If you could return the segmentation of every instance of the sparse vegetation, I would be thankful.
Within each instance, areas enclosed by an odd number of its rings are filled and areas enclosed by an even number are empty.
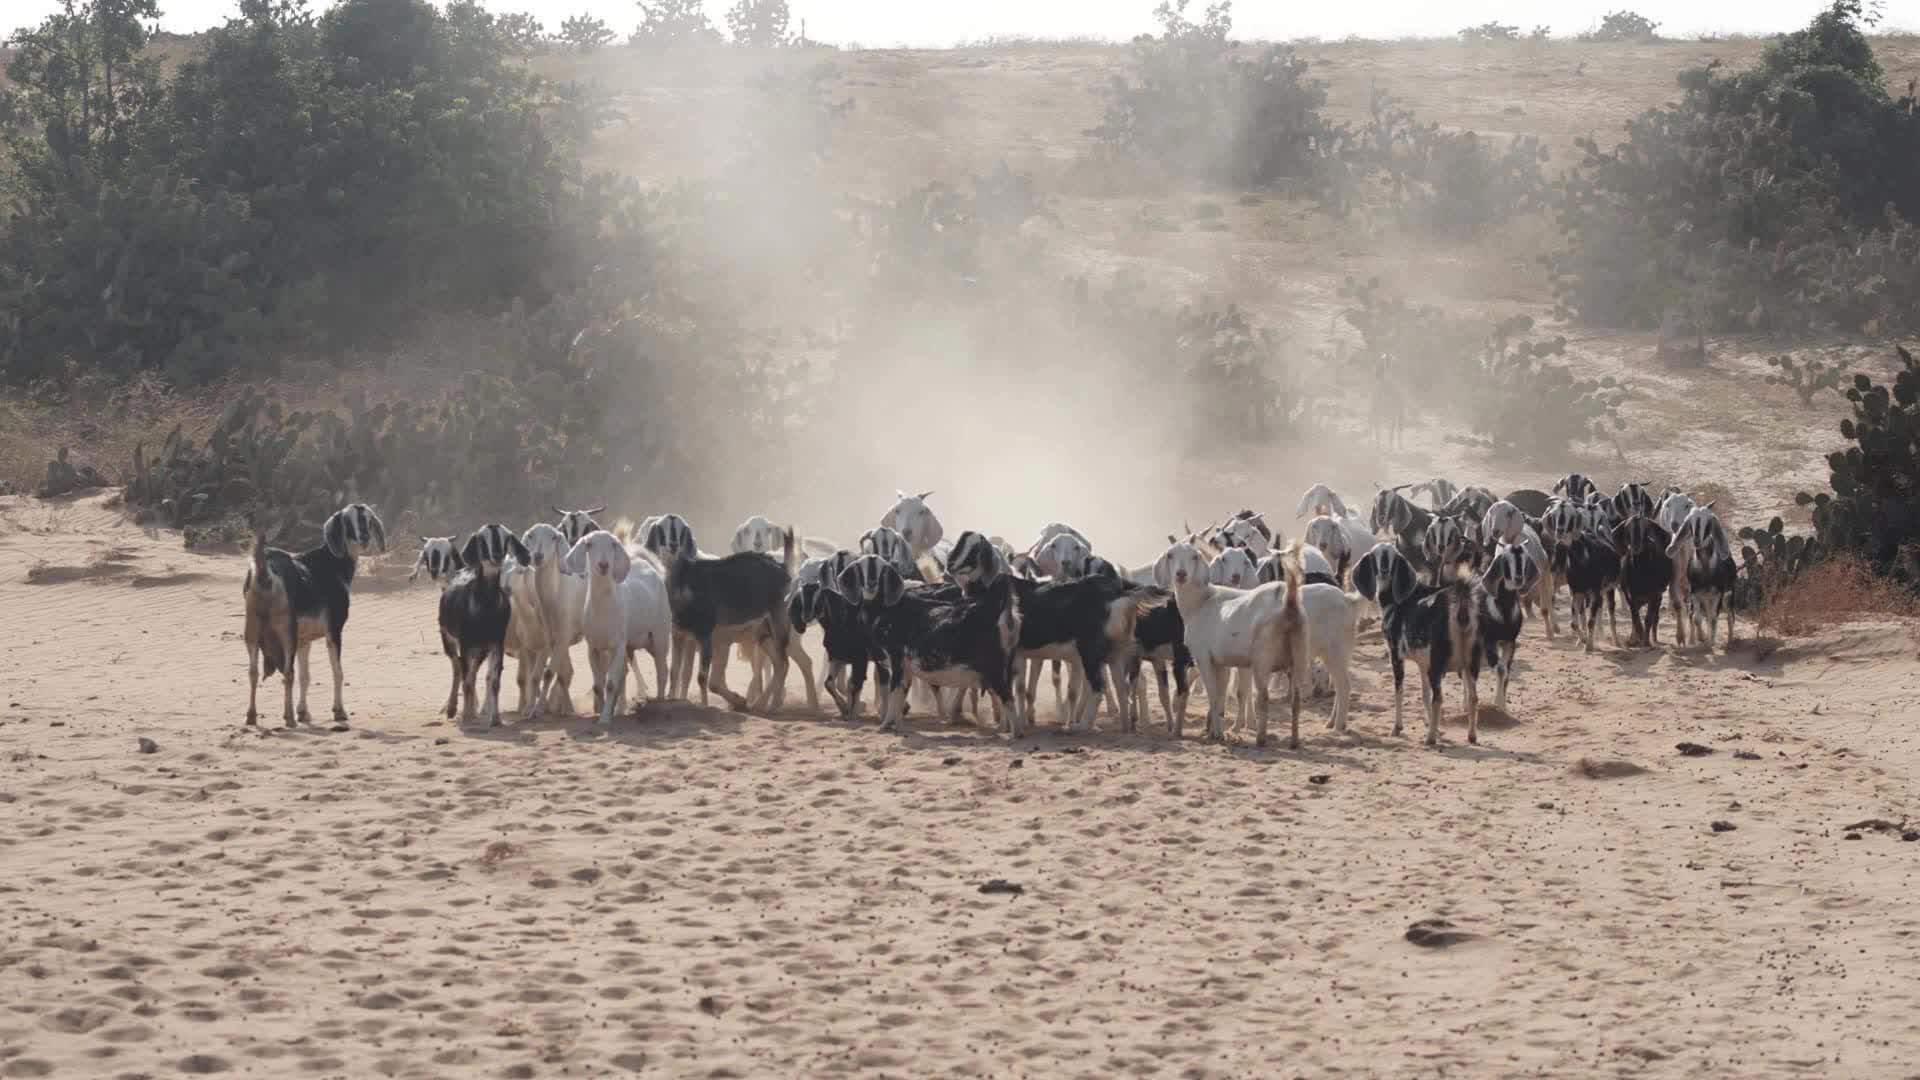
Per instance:
[[[1723,75],[1712,65],[1683,73],[1680,103],[1646,112],[1628,124],[1628,141],[1611,151],[1581,139],[1584,160],[1562,187],[1559,212],[1569,248],[1548,260],[1562,311],[1591,323],[1652,328],[1677,296],[1686,297],[1709,331],[1748,329],[1794,331],[1826,326],[1885,333],[1911,326],[1920,315],[1912,300],[1920,291],[1920,184],[1920,119],[1913,97],[1891,98],[1864,32],[1860,0],[1837,0],[1806,28],[1769,45],[1756,67]]]
[[[1820,561],[1767,594],[1752,615],[1761,631],[1783,637],[1803,636],[1827,627],[1875,619],[1920,617],[1920,598],[1858,558],[1845,554],[1835,554]]]
[[[794,43],[789,30],[790,13],[786,0],[739,0],[726,12],[725,19],[733,44],[761,48],[785,46]]]
[[[1850,363],[1844,358],[1829,365],[1814,358],[1803,363],[1790,356],[1778,356],[1767,359],[1768,366],[1778,370],[1780,374],[1770,374],[1765,377],[1766,384],[1788,387],[1797,395],[1804,406],[1811,406],[1814,398],[1827,390],[1842,394],[1841,387]]]
[[[612,42],[617,35],[602,19],[583,13],[563,20],[558,38],[563,44],[577,52],[589,53]]]
[[[1649,42],[1658,40],[1657,29],[1660,24],[1633,11],[1622,10],[1611,12],[1604,16],[1597,27],[1578,35],[1578,41],[1593,43],[1624,42]]]
[[[1501,24],[1497,20],[1474,26],[1467,27],[1458,31],[1458,36],[1463,43],[1469,44],[1518,41],[1520,37],[1520,28],[1516,25]]]
[[[643,16],[642,21],[630,38],[630,43],[637,45],[675,47],[717,43],[721,38],[705,12],[702,0],[637,0]]]
[[[1852,406],[1852,417],[1841,420],[1840,434],[1853,445],[1828,455],[1831,493],[1797,495],[1796,503],[1813,508],[1814,539],[1823,550],[1856,554],[1878,573],[1888,574],[1912,587],[1920,587],[1920,446],[1920,367],[1909,350],[1898,349],[1901,366],[1889,387],[1858,373],[1845,395]]]

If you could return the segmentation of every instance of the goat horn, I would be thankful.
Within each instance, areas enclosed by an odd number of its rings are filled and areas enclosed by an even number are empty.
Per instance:
[[[930,490],[919,493],[918,498],[923,501],[929,497],[934,493],[934,490]]]
[[[590,508],[581,512],[591,515],[603,512],[608,508],[604,503],[602,505]]]
[[[569,512],[555,505],[549,504],[555,513],[564,517]]]

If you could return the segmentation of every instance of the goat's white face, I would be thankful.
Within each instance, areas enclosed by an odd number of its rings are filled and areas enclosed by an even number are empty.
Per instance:
[[[586,575],[595,581],[608,580],[617,584],[627,579],[631,569],[631,560],[623,544],[610,533],[597,529],[575,543],[566,556],[566,566],[570,573]]]
[[[385,553],[387,546],[383,523],[366,503],[352,503],[330,515],[323,525],[323,535],[326,546],[337,558],[356,557],[370,553]]]
[[[565,510],[558,507],[553,508],[559,516],[556,527],[569,545],[576,543],[586,535],[601,528],[593,516],[607,508],[602,506],[579,510]]]
[[[733,537],[731,550],[736,553],[753,552],[778,554],[783,551],[786,540],[786,530],[773,524],[763,516],[755,515],[739,526]]]
[[[1350,557],[1347,534],[1339,521],[1330,516],[1322,515],[1309,522],[1303,537],[1304,542],[1317,548],[1333,562],[1338,563]]]
[[[450,579],[462,566],[454,544],[454,537],[429,537],[421,536],[422,547],[413,569],[409,575],[409,582],[414,581],[423,569],[431,581],[442,582]]]
[[[1236,588],[1251,588],[1256,579],[1256,568],[1250,555],[1245,548],[1233,547],[1223,552],[1209,564],[1209,580],[1213,584]]]
[[[1498,500],[1488,508],[1481,523],[1484,535],[1502,543],[1517,543],[1525,523],[1524,515],[1518,506],[1505,500]]]
[[[521,540],[531,556],[531,565],[538,570],[551,562],[562,562],[571,544],[564,536],[561,530],[555,526],[544,523],[538,523],[528,528],[522,535]]]
[[[1296,510],[1296,519],[1302,519],[1323,516],[1342,518],[1347,514],[1347,508],[1336,492],[1324,483],[1316,483],[1304,493]]]
[[[1077,536],[1069,533],[1060,533],[1050,539],[1035,552],[1034,558],[1039,567],[1049,576],[1065,580],[1074,580],[1085,576],[1092,553],[1088,545]]]
[[[929,491],[914,495],[896,491],[897,502],[880,520],[880,526],[896,531],[908,544],[912,553],[916,557],[932,548],[944,535],[942,526],[924,500],[933,493]]]
[[[1210,561],[1200,549],[1190,542],[1181,542],[1172,545],[1162,557],[1165,561],[1168,579],[1174,587],[1208,582]]]
[[[1681,492],[1669,492],[1662,500],[1655,519],[1670,533],[1679,533],[1694,508],[1693,500]]]

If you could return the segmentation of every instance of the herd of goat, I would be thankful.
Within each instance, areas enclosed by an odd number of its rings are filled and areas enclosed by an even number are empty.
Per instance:
[[[1265,746],[1272,680],[1287,674],[1292,746],[1298,748],[1301,681],[1325,678],[1335,698],[1329,727],[1346,730],[1356,632],[1363,619],[1378,618],[1395,689],[1393,733],[1400,734],[1406,664],[1418,669],[1429,745],[1438,745],[1444,676],[1462,676],[1470,742],[1477,742],[1477,680],[1483,664],[1494,671],[1496,702],[1504,709],[1517,640],[1529,614],[1557,636],[1556,599],[1563,583],[1570,596],[1572,633],[1592,651],[1602,604],[1617,646],[1616,594],[1626,601],[1635,645],[1655,645],[1662,599],[1673,607],[1675,641],[1716,647],[1722,610],[1732,640],[1735,569],[1727,527],[1681,491],[1628,482],[1608,496],[1577,472],[1544,491],[1493,492],[1440,480],[1379,490],[1365,521],[1323,483],[1306,491],[1295,512],[1306,528],[1288,544],[1261,514],[1244,510],[1209,530],[1184,530],[1151,565],[1129,569],[1101,557],[1078,529],[1055,522],[1023,551],[975,531],[948,539],[925,494],[904,495],[852,549],[808,538],[756,516],[737,529],[727,556],[703,553],[685,519],[673,513],[603,530],[593,509],[568,511],[519,535],[489,523],[464,539],[426,537],[414,570],[440,583],[439,630],[453,678],[444,712],[475,721],[477,678],[486,671],[485,723],[497,725],[504,658],[516,657],[522,719],[573,711],[571,646],[586,643],[597,722],[610,725],[625,702],[627,673],[643,651],[653,657],[655,698],[686,698],[696,667],[701,702],[711,689],[740,711],[781,708],[790,662],[800,668],[812,708],[823,685],[846,721],[855,719],[870,667],[881,729],[900,725],[912,686],[933,712],[978,717],[984,695],[1000,729],[1019,737],[1032,727],[1040,677],[1048,669],[1066,730],[1090,730],[1103,703],[1127,733],[1149,709],[1142,666],[1152,664],[1169,734],[1179,735],[1194,667],[1207,697],[1207,738],[1224,738],[1229,700]],[[353,503],[326,520],[322,545],[302,554],[267,548],[257,536],[244,589],[250,684],[248,724],[256,723],[260,675],[283,674],[286,725],[307,720],[308,652],[324,638],[333,673],[335,720],[343,723],[341,641],[358,556],[387,550],[383,523],[366,503]],[[738,645],[751,663],[752,683],[743,697],[726,686],[727,653]],[[827,668],[818,684],[801,636],[817,624]]]

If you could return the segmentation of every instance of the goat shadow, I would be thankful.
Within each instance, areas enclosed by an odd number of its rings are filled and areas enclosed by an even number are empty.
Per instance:
[[[675,700],[658,702],[649,700],[635,712],[631,700],[609,727],[601,727],[592,712],[563,715],[548,711],[532,721],[520,719],[517,712],[502,710],[500,726],[492,728],[455,724],[456,733],[467,739],[515,744],[528,734],[557,732],[581,742],[601,741],[651,747],[739,732],[744,718],[741,714]]]

